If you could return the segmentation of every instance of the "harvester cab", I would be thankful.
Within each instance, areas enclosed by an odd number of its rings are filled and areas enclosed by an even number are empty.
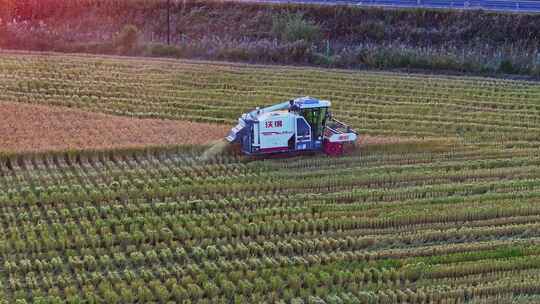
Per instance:
[[[249,155],[253,155],[282,152],[313,151],[323,151],[330,155],[339,155],[343,153],[344,144],[356,142],[358,134],[347,125],[338,121],[331,116],[330,109],[331,103],[326,100],[320,100],[310,97],[301,97],[264,108],[258,108],[239,117],[238,123],[230,132],[226,138],[231,143],[240,142],[242,152]]]

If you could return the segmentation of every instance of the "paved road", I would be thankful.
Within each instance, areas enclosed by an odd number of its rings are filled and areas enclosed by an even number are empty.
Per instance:
[[[259,2],[267,2],[286,3],[290,2],[301,3],[345,4],[373,6],[408,7],[448,8],[465,9],[480,9],[506,11],[527,12],[540,12],[540,0],[456,0],[255,0]]]

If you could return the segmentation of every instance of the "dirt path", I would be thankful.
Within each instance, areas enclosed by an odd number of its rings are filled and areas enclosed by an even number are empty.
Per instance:
[[[33,105],[9,102],[0,102],[0,151],[14,151],[19,152],[73,149],[100,149],[143,146],[148,145],[191,144],[205,144],[225,136],[231,127],[227,125],[221,125],[157,119],[142,119],[125,117],[89,112],[62,107]]]

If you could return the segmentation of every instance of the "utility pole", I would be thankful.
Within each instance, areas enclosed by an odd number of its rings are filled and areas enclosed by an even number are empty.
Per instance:
[[[167,44],[170,45],[170,0],[167,0]]]

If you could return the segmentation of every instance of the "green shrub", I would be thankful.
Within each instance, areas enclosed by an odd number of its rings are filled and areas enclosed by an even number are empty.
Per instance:
[[[133,54],[137,46],[139,38],[139,31],[135,26],[131,25],[126,25],[116,37],[115,42],[117,49],[120,54]]]
[[[335,60],[334,56],[327,56],[323,54],[319,53],[314,53],[312,57],[312,63],[319,66],[325,66],[329,67],[333,65]]]
[[[321,37],[321,28],[317,23],[304,19],[304,14],[299,12],[295,14],[287,13],[273,16],[273,19],[271,32],[274,37],[289,42],[293,42],[301,40],[311,43],[317,42]]]
[[[498,71],[506,74],[510,74],[519,73],[519,69],[515,66],[511,60],[507,58],[504,58],[500,63]]]
[[[159,57],[170,57],[179,58],[183,57],[185,52],[181,47],[163,44],[150,44],[145,47],[145,48],[144,52],[146,56]]]
[[[245,48],[237,47],[223,47],[223,48],[218,49],[216,58],[219,60],[223,60],[244,61],[248,61],[253,57],[249,50]]]

